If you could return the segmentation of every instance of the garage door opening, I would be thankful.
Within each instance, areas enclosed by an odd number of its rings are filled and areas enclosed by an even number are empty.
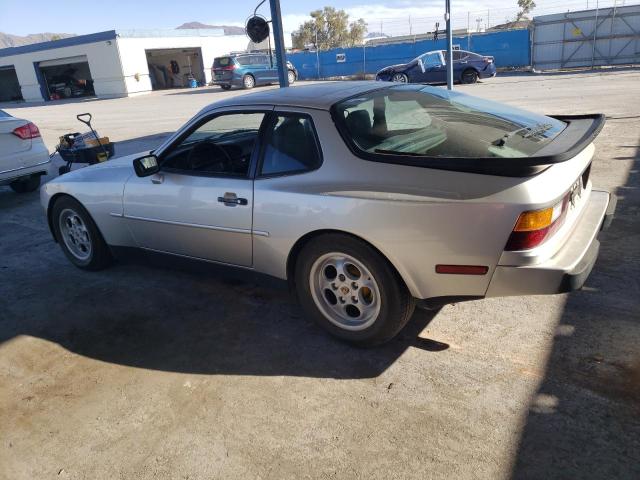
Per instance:
[[[0,101],[16,101],[23,100],[21,89],[14,66],[8,67],[0,67]]]
[[[95,95],[94,87],[88,62],[86,56],[80,56],[44,61],[39,63],[39,69],[44,80],[46,90],[50,100],[91,96]]]
[[[182,49],[161,49],[145,50],[146,54],[150,78],[153,90],[173,88],[183,88],[189,86],[191,79],[195,79],[199,85],[204,85],[206,81],[201,50],[200,48],[186,48]]]

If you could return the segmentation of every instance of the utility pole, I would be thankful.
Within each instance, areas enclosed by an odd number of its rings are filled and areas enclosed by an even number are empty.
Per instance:
[[[447,74],[447,89],[452,91],[453,87],[453,65],[452,42],[452,34],[450,14],[450,0],[446,0],[445,11],[446,28],[447,42],[446,62]]]
[[[284,36],[282,26],[282,22],[280,4],[280,0],[270,0],[271,14],[271,19],[273,30],[276,55],[278,75],[280,87],[284,88],[289,86],[288,79],[286,60],[284,41]]]

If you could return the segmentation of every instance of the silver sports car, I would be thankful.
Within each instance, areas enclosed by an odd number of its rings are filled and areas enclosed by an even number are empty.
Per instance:
[[[581,288],[599,254],[598,232],[611,220],[616,200],[609,192],[592,190],[590,168],[594,153],[593,140],[605,122],[602,115],[547,117],[443,89],[417,85],[392,85],[375,82],[335,82],[253,93],[224,100],[206,107],[155,151],[117,159],[68,173],[41,187],[41,198],[53,236],[71,262],[87,271],[105,268],[123,248],[134,248],[249,269],[287,280],[295,290],[304,312],[337,337],[361,345],[373,345],[392,339],[408,321],[416,304],[437,305],[461,300],[510,295],[551,294]]]

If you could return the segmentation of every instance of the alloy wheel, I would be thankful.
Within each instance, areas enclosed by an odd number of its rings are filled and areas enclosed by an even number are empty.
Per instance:
[[[380,312],[381,304],[380,291],[376,280],[364,264],[352,256],[338,252],[332,252],[320,256],[313,264],[310,271],[309,283],[312,296],[316,305],[323,315],[332,323],[341,328],[354,331],[366,329],[375,322]]]
[[[65,245],[70,253],[79,260],[84,261],[91,257],[92,251],[92,244],[90,234],[81,216],[75,211],[69,208],[65,208],[61,213],[59,217],[59,222],[60,232]]]
[[[392,77],[392,81],[395,82],[407,83],[409,81],[408,80],[407,76],[403,73],[395,73]]]

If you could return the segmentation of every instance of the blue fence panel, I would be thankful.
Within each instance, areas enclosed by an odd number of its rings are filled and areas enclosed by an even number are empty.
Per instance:
[[[419,55],[431,50],[446,49],[446,39],[442,38],[436,41],[430,40],[383,45],[346,48],[339,48],[321,52],[300,52],[288,55],[288,59],[297,67],[301,79],[309,79],[356,75],[365,73],[372,74],[385,67],[390,65],[408,62]],[[497,67],[520,67],[530,65],[530,40],[529,31],[525,29],[486,33],[454,38],[452,43],[464,50],[469,50],[484,55],[494,55]]]

